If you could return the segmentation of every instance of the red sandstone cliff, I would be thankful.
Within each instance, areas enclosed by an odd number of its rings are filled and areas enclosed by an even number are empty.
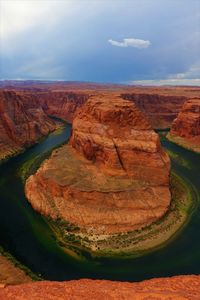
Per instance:
[[[118,282],[103,280],[92,280],[86,279],[64,282],[49,282],[47,281],[23,284],[16,286],[9,286],[2,288],[0,287],[0,299],[3,300],[67,300],[120,300],[187,300],[199,300],[200,294],[200,276],[190,275],[185,276],[177,276],[169,278],[159,278],[148,280],[141,282],[130,283],[126,282]]]
[[[187,98],[185,96],[169,95],[156,94],[140,93],[125,93],[121,95],[125,99],[133,101],[141,111],[143,111],[146,115],[153,128],[168,128],[170,127],[172,122],[177,116],[177,115],[181,108],[184,102]]]
[[[12,91],[0,91],[0,160],[15,154],[20,151],[24,148],[36,142],[40,137],[47,135],[51,131],[55,130],[55,124],[45,113],[42,108],[38,105],[37,101],[34,97],[30,97],[26,95],[23,96]]]
[[[170,165],[168,156],[161,147],[159,137],[152,129],[149,123],[141,112],[137,108],[134,104],[121,98],[108,95],[94,97],[88,100],[86,104],[77,113],[72,126],[72,134],[70,142],[75,149],[85,157],[95,163],[110,175],[123,174],[125,173],[137,180],[145,181],[157,185],[167,185],[169,182],[169,171]]]
[[[77,225],[88,232],[103,233],[125,232],[146,226],[161,217],[166,211],[170,203],[169,181],[170,163],[168,156],[161,147],[158,135],[153,131],[144,116],[135,106],[132,102],[108,95],[94,97],[88,100],[77,113],[73,123],[73,129],[70,144],[54,151],[50,159],[46,161],[36,173],[27,180],[25,189],[27,198],[36,210],[55,219],[60,218]]]
[[[200,153],[200,98],[194,98],[196,99],[191,99],[185,102],[180,113],[179,112],[178,116],[174,121],[171,128],[170,133],[168,136],[169,139],[185,147]]]
[[[40,104],[43,108],[46,113],[53,116],[60,118],[66,121],[71,123],[73,119],[75,113],[77,109],[83,105],[89,97],[90,96],[86,93],[75,92],[55,91],[49,91],[51,92],[37,93],[37,98]]]

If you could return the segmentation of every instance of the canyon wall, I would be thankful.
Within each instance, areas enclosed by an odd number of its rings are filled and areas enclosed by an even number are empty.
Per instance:
[[[170,127],[172,122],[177,116],[183,103],[189,96],[198,94],[199,88],[162,88],[128,87],[117,85],[104,85],[81,83],[68,83],[56,82],[52,83],[38,82],[22,82],[8,81],[1,84],[2,86],[0,90],[1,104],[0,136],[1,150],[0,159],[14,155],[24,149],[26,145],[33,144],[38,138],[47,134],[56,126],[53,121],[49,119],[48,115],[60,118],[71,123],[77,110],[93,95],[98,95],[102,90],[108,93],[113,97],[121,95],[123,98],[134,102],[140,110],[144,112],[153,128],[163,128]],[[15,109],[17,109],[18,119],[20,114],[25,117],[23,121],[16,120],[9,130],[8,122],[5,119],[5,114],[9,115],[8,111],[10,110],[10,117]],[[23,134],[19,134],[20,128],[17,123],[24,124],[21,128]],[[5,99],[10,99],[7,105]],[[20,109],[23,113],[19,113]],[[27,121],[29,125],[25,125]]]
[[[141,111],[143,111],[146,115],[153,128],[168,128],[170,127],[172,122],[177,116],[177,115],[181,108],[184,102],[187,98],[185,96],[169,95],[156,94],[134,93],[125,93],[121,95],[125,99],[133,101]]]
[[[44,110],[48,115],[54,116],[62,119],[70,123],[72,122],[74,115],[77,109],[83,105],[89,97],[89,94],[86,93],[76,92],[54,91],[48,91],[50,92],[37,93],[37,98],[40,104]]]
[[[177,118],[173,121],[171,129],[169,135],[168,133],[168,138],[172,141],[182,146],[197,152],[200,152],[200,98],[195,98],[189,100],[185,102]]]
[[[95,280],[85,279],[68,281],[62,282],[46,281],[24,284],[14,286],[0,287],[0,299],[7,300],[34,300],[38,299],[53,300],[67,300],[71,299],[82,300],[104,300],[102,299],[111,300],[173,300],[199,300],[200,290],[200,276],[194,275],[188,275],[186,276],[177,276],[169,278],[157,278],[140,282],[128,283],[130,282],[119,282],[104,280]]]
[[[18,94],[12,91],[4,91],[0,91],[0,161],[15,154],[23,150],[24,148],[29,146],[36,142],[39,138],[43,137],[56,128],[55,122],[50,119],[39,105],[36,98],[25,95]]]
[[[162,217],[169,207],[171,198],[169,187],[170,159],[161,147],[158,135],[152,130],[150,124],[132,102],[124,100],[119,97],[111,95],[98,95],[89,99],[75,115],[70,143],[54,151],[50,159],[45,161],[38,171],[27,180],[25,190],[27,198],[36,210],[45,215],[49,215],[54,219],[61,219],[77,225],[84,231],[99,234],[110,234],[118,232],[125,232],[143,227]]]

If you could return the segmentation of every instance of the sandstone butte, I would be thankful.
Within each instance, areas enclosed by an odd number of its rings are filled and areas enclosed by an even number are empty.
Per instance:
[[[171,197],[169,187],[170,161],[168,156],[162,148],[158,136],[151,128],[150,124],[132,102],[108,95],[98,95],[90,98],[77,113],[73,122],[72,135],[69,143],[54,151],[50,159],[46,160],[35,174],[29,177],[25,186],[26,195],[33,208],[39,212],[54,219],[61,219],[76,225],[88,233],[107,234],[125,232],[143,227],[162,217],[169,207]]]
[[[168,133],[168,138],[172,141],[184,147],[194,151],[200,153],[200,98],[195,98],[187,101],[184,104],[181,111],[179,113],[177,118],[173,121],[171,129],[169,135]]]
[[[85,279],[62,282],[45,281],[32,283],[28,283],[14,286],[0,287],[0,300],[95,300],[163,300],[200,300],[200,276],[194,275],[188,275],[186,276],[177,276],[169,278],[159,278],[148,280],[141,282],[127,283],[129,282],[118,282],[103,280],[95,280]]]
[[[32,98],[32,99],[27,95],[23,97],[13,91],[0,91],[0,161],[15,154],[21,151],[26,147],[31,145],[36,142],[39,138],[43,137],[56,128],[55,122],[50,119],[43,110],[42,107],[38,106],[36,99]]]

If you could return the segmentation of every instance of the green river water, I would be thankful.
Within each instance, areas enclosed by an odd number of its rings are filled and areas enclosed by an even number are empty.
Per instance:
[[[162,277],[183,274],[200,274],[200,208],[199,204],[200,186],[200,155],[184,149],[162,138],[162,145],[172,153],[172,168],[179,175],[193,188],[193,200],[198,202],[196,208],[186,226],[168,243],[163,247],[145,255],[137,258],[122,259],[112,258],[95,258],[83,252],[78,259],[67,254],[64,250],[57,242],[50,228],[42,216],[35,212],[25,198],[23,184],[18,174],[21,166],[28,161],[39,155],[47,152],[60,145],[68,139],[70,135],[71,125],[65,125],[65,127],[57,133],[50,134],[48,137],[23,153],[5,163],[0,166],[0,244],[5,250],[9,252],[21,263],[43,278],[50,280],[64,280],[80,278],[89,278],[108,279],[125,281],[137,281],[154,277]]]

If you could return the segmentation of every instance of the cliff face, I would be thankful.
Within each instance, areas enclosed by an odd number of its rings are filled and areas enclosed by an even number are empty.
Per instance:
[[[73,129],[70,144],[54,151],[50,159],[45,162],[35,175],[31,176],[27,181],[25,189],[27,198],[35,209],[41,213],[55,218],[60,218],[74,224],[89,232],[109,234],[116,232],[124,232],[143,227],[160,218],[166,211],[170,203],[169,179],[170,163],[168,156],[161,147],[157,134],[153,131],[141,112],[129,101],[122,100],[118,97],[112,98],[104,95],[91,98],[86,103],[77,113],[73,123]]]
[[[179,276],[168,278],[163,278],[153,279],[141,282],[132,283],[124,282],[118,282],[102,280],[92,280],[86,279],[64,282],[51,282],[45,281],[26,284],[22,284],[17,286],[8,286],[4,288],[0,288],[0,298],[6,300],[28,300],[44,299],[45,294],[45,300],[66,300],[70,299],[83,300],[94,300],[92,299],[100,300],[104,299],[113,300],[120,300],[124,299],[129,300],[154,300],[167,300],[171,299],[176,300],[199,300],[200,290],[200,276],[189,275],[187,276]]]
[[[188,148],[197,152],[200,152],[200,98],[194,98],[196,99],[191,99],[185,102],[180,113],[179,113],[177,118],[174,121],[171,128],[170,133],[168,136],[169,139],[183,146],[184,147]]]
[[[9,91],[0,91],[0,160],[10,156],[14,154],[37,141],[40,137],[47,135],[51,131],[55,130],[55,123],[46,115],[41,107],[39,107],[37,101],[33,97],[25,96]]]
[[[87,105],[83,106],[76,115],[72,129],[72,136],[70,142],[73,147],[82,155],[87,159],[95,163],[110,175],[122,174],[123,175],[133,176],[134,179],[149,182],[150,184],[163,185],[167,185],[169,178],[169,159],[167,155],[161,148],[158,135],[152,130],[150,125],[141,112],[136,107],[133,103],[123,100],[118,97],[102,96],[98,96],[88,100]]]
[[[37,94],[37,98],[40,104],[46,113],[53,116],[60,118],[66,121],[71,123],[73,119],[75,113],[77,109],[83,105],[89,97],[90,96],[86,93],[75,92],[55,91],[50,91],[52,92],[43,93],[39,93]]]
[[[139,93],[125,93],[121,95],[125,99],[133,101],[139,109],[145,113],[147,117],[153,128],[168,128],[171,126],[172,122],[176,117],[182,106],[187,97],[183,96],[169,95],[151,94]]]

